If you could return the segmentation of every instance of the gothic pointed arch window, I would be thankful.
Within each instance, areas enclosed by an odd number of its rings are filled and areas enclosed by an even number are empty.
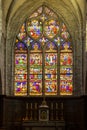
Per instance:
[[[73,93],[73,56],[72,39],[70,34],[65,24],[51,9],[46,6],[41,6],[34,12],[28,17],[21,27],[18,34],[17,34],[15,46],[15,56],[14,83],[14,95],[27,96],[57,95],[72,95]]]

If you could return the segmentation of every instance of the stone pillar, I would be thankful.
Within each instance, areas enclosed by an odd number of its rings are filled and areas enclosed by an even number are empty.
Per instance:
[[[85,61],[86,63],[85,63],[85,69],[86,69],[85,71],[86,71],[86,78],[85,78],[85,94],[87,94],[87,20],[86,20],[86,60]],[[87,19],[87,18],[86,18]]]
[[[87,20],[86,22],[86,54],[87,52]],[[87,68],[86,66],[86,70],[87,72]],[[87,60],[86,63],[87,65]],[[87,57],[87,53],[86,56]],[[87,58],[86,58],[86,59],[87,59]]]
[[[1,77],[1,81],[2,85],[0,87],[0,94],[4,95],[5,93],[5,85],[6,87],[5,82],[6,82],[5,79],[6,79],[5,76],[6,75],[5,72],[5,67],[6,69],[5,62],[6,62],[5,57],[6,56],[5,53],[6,53],[5,44],[6,40],[5,35],[5,24],[4,15],[2,3],[2,0],[0,0],[0,63]],[[3,23],[3,21],[4,21],[4,22]]]
[[[2,42],[1,41],[2,37],[1,39],[2,35],[2,5],[1,0],[0,1],[0,95],[2,92],[2,84],[1,71],[1,65],[2,67],[1,63],[2,51]]]

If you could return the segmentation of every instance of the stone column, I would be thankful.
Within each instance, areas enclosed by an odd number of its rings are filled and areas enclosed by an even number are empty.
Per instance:
[[[87,52],[87,20],[86,22],[86,54]],[[86,70],[87,72],[87,68],[86,66]],[[87,60],[86,63],[87,65]],[[87,53],[86,56],[87,57]],[[87,59],[87,58],[86,58],[86,59]]]
[[[86,20],[86,60],[85,61],[86,63],[85,63],[86,78],[85,78],[85,94],[87,94],[87,20]],[[87,19],[87,18],[86,18]]]
[[[1,41],[2,37],[1,39],[2,35],[2,7],[1,0],[0,1],[0,95],[2,92],[2,83],[1,70],[1,65],[2,67],[1,63],[2,59],[1,61],[2,51],[2,42]]]

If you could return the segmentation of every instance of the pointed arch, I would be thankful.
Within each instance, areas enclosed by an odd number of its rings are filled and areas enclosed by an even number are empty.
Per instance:
[[[73,56],[72,39],[70,34],[65,23],[61,20],[57,14],[48,7],[46,5],[42,5],[34,12],[28,17],[22,25],[17,36],[17,37],[19,41],[16,45],[15,53],[15,63],[17,59],[18,57],[19,63],[17,66],[16,62],[15,69],[19,64],[19,68],[21,68],[21,64],[20,60],[24,55],[26,58],[26,75],[25,84],[23,84],[22,79],[19,83],[15,80],[15,86],[14,84],[15,91],[15,95],[19,95],[16,91],[18,91],[15,89],[19,86],[23,87],[23,90],[20,90],[20,95],[22,95],[23,95],[24,85],[26,89],[25,95],[34,95],[34,96],[46,94],[44,95],[72,95],[73,89]],[[17,70],[17,76],[15,73],[15,78],[18,76],[17,81],[20,77]],[[23,75],[22,73],[22,77],[23,79]],[[22,65],[24,66],[23,62]]]

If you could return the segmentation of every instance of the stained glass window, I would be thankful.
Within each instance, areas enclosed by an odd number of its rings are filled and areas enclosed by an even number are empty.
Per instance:
[[[18,41],[15,46],[15,78],[14,82],[15,80],[14,85],[15,86],[14,91],[15,95],[27,95],[27,50],[26,45],[21,42],[20,42],[17,40]]]
[[[65,95],[72,95],[73,93],[73,50],[72,39],[70,34],[66,25],[53,10],[44,5],[40,7],[28,17],[19,30],[19,32],[16,37],[14,60],[15,67],[14,68],[14,95],[27,96],[41,96],[43,95],[50,96]]]
[[[36,42],[33,44],[32,44],[31,48],[32,47],[30,51],[30,57],[29,62],[30,66],[29,71],[30,72],[29,76],[30,80],[29,85],[30,83],[29,91],[30,89],[30,95],[42,95],[42,53],[40,45],[40,43],[36,43]]]
[[[57,88],[58,90],[57,83],[57,46],[52,42],[48,42],[46,47],[45,58],[45,95],[56,95],[57,93]]]

